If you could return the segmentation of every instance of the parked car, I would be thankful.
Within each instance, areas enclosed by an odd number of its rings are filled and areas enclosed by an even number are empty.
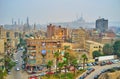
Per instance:
[[[103,66],[107,64],[105,62],[101,62],[100,65],[101,66]]]
[[[105,63],[109,65],[113,63],[111,61],[107,61],[107,62]]]
[[[78,79],[84,79],[84,77],[82,76]]]
[[[104,69],[100,72],[103,73],[107,71],[107,69]]]
[[[16,67],[16,71],[19,71],[21,69],[18,67]]]
[[[46,74],[54,74],[54,72],[46,72]]]
[[[15,63],[18,64],[18,60],[15,60]]]
[[[94,68],[88,68],[87,71],[88,69],[87,74],[89,74],[95,70]]]
[[[30,76],[29,79],[38,79],[38,77],[36,76]]]
[[[39,74],[39,76],[43,76],[47,74],[44,72],[43,72]]]
[[[9,69],[7,72],[10,76],[11,72]]]
[[[83,78],[86,78],[87,76],[87,74],[83,74]]]
[[[91,63],[87,63],[87,66],[92,66],[92,64]]]
[[[96,66],[96,63],[93,62],[93,64],[92,62],[93,66]]]
[[[95,75],[94,78],[94,79],[98,79],[99,75]]]
[[[99,62],[93,62],[97,65],[99,65]]]

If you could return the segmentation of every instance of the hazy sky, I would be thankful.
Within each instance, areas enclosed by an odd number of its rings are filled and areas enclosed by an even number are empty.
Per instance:
[[[23,21],[24,24],[26,22],[26,18],[28,15],[30,22],[30,24],[34,23],[45,24],[43,23],[58,22],[67,22],[75,20],[77,16],[81,16],[81,12],[83,15],[84,19],[88,22],[95,22],[96,19],[100,16],[105,18],[109,20],[110,21],[120,21],[120,0],[0,0],[0,24],[11,24],[12,18],[14,18],[17,22],[18,18]]]

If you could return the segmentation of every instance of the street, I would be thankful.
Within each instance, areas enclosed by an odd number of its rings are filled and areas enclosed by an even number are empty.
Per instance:
[[[17,60],[18,60],[18,62],[15,67],[13,67],[10,74],[8,75],[7,75],[6,79],[28,79],[28,74],[24,71],[23,71],[21,67],[22,65],[22,58],[21,57],[23,53],[23,50],[18,50],[17,53],[14,54],[14,59]],[[17,66],[20,70],[16,70]]]
[[[94,71],[85,78],[86,79],[94,79],[94,76],[98,75],[98,74],[103,70],[109,69],[113,67],[120,66],[120,63],[116,63],[118,64],[107,65],[103,66],[97,66],[92,68],[95,68],[95,71]]]
[[[116,63],[116,64],[107,65],[103,66],[93,66],[91,67],[95,69],[96,70],[91,73],[92,74],[86,75],[88,76],[84,79],[94,79],[94,75],[95,76],[101,73],[102,69],[103,70],[109,69],[113,67],[120,66],[120,63]],[[76,79],[79,79],[82,75],[86,74],[87,71],[77,77]]]

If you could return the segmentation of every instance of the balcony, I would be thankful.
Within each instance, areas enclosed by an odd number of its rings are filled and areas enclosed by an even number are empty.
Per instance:
[[[36,50],[28,50],[29,54],[31,52],[36,52]]]
[[[28,64],[32,65],[36,64],[36,59],[29,59],[28,62]]]
[[[29,56],[29,59],[36,59],[36,56]]]

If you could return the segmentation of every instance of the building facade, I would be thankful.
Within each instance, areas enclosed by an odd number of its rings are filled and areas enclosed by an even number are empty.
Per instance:
[[[27,66],[30,67],[28,66],[33,67],[43,64],[46,64],[47,61],[55,59],[54,56],[54,52],[60,50],[61,48],[61,43],[63,43],[63,40],[49,39],[28,39],[26,40],[27,44],[27,48],[28,52],[27,50],[28,57],[27,60],[28,58]],[[43,58],[43,54],[45,54],[44,60]]]
[[[1,54],[5,53],[5,49],[3,48],[5,48],[4,43],[4,39],[0,39],[0,54]]]
[[[68,32],[67,28],[63,28],[60,26],[56,26],[51,24],[47,26],[47,38],[56,39],[61,39],[66,40],[68,37]]]
[[[5,43],[7,41],[6,36],[6,30],[2,27],[4,26],[0,26],[0,39],[4,39]]]
[[[108,28],[108,20],[107,20],[103,18],[99,18],[101,19],[97,19],[96,22],[96,29],[100,31],[101,32],[105,32]]]
[[[86,31],[85,31],[85,29],[82,28],[79,28],[79,29],[74,29],[72,30],[71,38],[72,38],[72,43],[75,43],[76,47],[75,48],[79,47],[78,48],[85,48],[85,41],[86,41],[86,39],[88,39],[89,37]],[[73,48],[74,48],[74,47]]]
[[[97,42],[96,42],[88,40],[87,40],[85,45],[85,49],[88,53],[89,54],[89,58],[93,58],[92,53],[95,51],[100,51],[101,52],[103,48],[103,45],[105,45]]]

